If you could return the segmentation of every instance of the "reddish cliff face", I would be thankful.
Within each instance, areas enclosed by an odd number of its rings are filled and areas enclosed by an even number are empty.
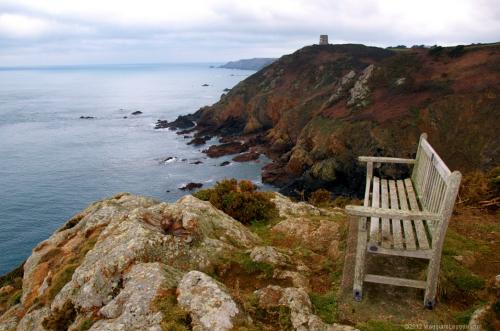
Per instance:
[[[414,154],[420,133],[427,132],[431,143],[451,168],[466,172],[476,169],[488,169],[500,163],[500,45],[468,46],[461,48],[390,50],[359,45],[326,45],[306,47],[282,58],[243,81],[211,107],[202,108],[196,113],[199,135],[214,134],[223,136],[260,137],[252,140],[260,143],[265,151],[280,165],[267,167],[272,173],[269,177],[264,169],[264,177],[271,182],[281,178],[302,178],[306,186],[312,182],[324,186],[346,186],[356,189],[363,180],[363,170],[354,159],[359,155],[380,155],[410,157]]]

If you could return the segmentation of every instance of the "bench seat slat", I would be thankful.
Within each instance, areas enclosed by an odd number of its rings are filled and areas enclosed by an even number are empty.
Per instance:
[[[424,225],[424,221],[420,220],[414,220],[413,222],[414,224],[419,246],[419,248],[424,249],[429,249],[429,244]],[[410,178],[404,180],[408,196],[410,203],[410,207],[412,211],[420,211],[420,209],[413,189],[413,185]]]
[[[410,220],[402,220],[405,239],[405,246],[407,250],[416,250],[415,238],[412,225]],[[401,210],[409,210],[404,183],[402,180],[397,180],[397,186],[400,206]]]
[[[380,235],[379,236],[380,229],[379,224],[380,222],[378,217],[371,217],[370,222],[370,242],[371,246],[378,246]],[[372,204],[372,207],[376,207],[376,208],[380,207],[379,201],[380,199],[380,181],[378,177],[374,176],[373,179]]]
[[[401,226],[401,219],[392,219],[391,222],[392,226],[393,242],[394,248],[401,250],[403,249],[403,239],[401,231],[402,231]],[[396,186],[396,182],[393,180],[389,180],[390,202],[390,208],[393,209],[399,210],[399,205]]]
[[[387,248],[391,248],[392,240],[390,225],[390,220],[387,218],[382,218],[381,223],[381,243],[382,247]],[[381,179],[381,207],[387,209],[389,208],[388,184],[388,182],[386,179]]]

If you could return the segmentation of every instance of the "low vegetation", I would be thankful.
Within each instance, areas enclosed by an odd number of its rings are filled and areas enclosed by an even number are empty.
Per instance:
[[[204,201],[208,201],[214,206],[244,224],[249,224],[253,221],[265,221],[270,219],[276,215],[276,209],[275,205],[271,200],[271,194],[267,192],[261,192],[257,191],[257,186],[250,181],[246,180],[237,181],[236,179],[226,179],[216,183],[213,188],[201,190],[192,195]]]
[[[161,326],[162,330],[167,331],[185,331],[190,330],[191,319],[189,313],[177,305],[177,301],[174,289],[163,291],[155,298],[153,305],[154,309],[162,313],[163,318],[162,319]]]

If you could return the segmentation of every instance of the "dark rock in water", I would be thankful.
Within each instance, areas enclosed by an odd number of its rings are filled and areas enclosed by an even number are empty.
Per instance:
[[[222,166],[226,166],[230,164],[232,162],[226,161],[223,162],[219,165]]]
[[[188,141],[188,145],[200,146],[201,145],[205,144],[210,138],[210,136],[206,136],[202,137],[196,137],[189,142]]]
[[[91,116],[80,116],[80,119],[95,119],[95,117]]]
[[[192,136],[186,135],[182,138],[187,139],[192,138]]]
[[[180,161],[184,162],[187,161],[187,160],[188,159],[184,158]]]
[[[155,125],[155,129],[159,129],[168,128],[169,122],[166,120],[157,120],[156,124]]]
[[[185,191],[188,190],[190,191],[194,189],[200,188],[204,185],[201,183],[197,183],[192,182],[178,189]]]
[[[141,111],[135,111],[130,114],[132,115],[139,115],[144,113]]]
[[[166,193],[170,193],[170,190],[166,190]]]
[[[194,164],[195,165],[204,163],[202,161],[198,160],[193,162],[189,163],[191,164]]]
[[[194,121],[191,119],[193,115],[185,115],[183,116],[179,116],[175,121],[169,122],[166,120],[157,120],[155,127],[155,129],[161,129],[168,128],[172,130],[183,129],[193,128],[195,125]]]
[[[210,85],[208,84],[206,84],[206,83],[201,86],[206,87]]]
[[[257,152],[252,151],[252,152],[245,153],[238,155],[233,158],[233,161],[238,162],[245,162],[249,161],[256,160],[259,158],[260,154]]]
[[[123,119],[127,119],[128,117],[127,116],[123,116]]]
[[[240,142],[234,141],[235,142],[230,142],[219,145],[210,146],[208,149],[202,152],[206,153],[208,157],[214,158],[222,156],[231,154],[235,154],[245,152],[249,149],[248,145]]]
[[[226,88],[222,91],[224,92],[228,92],[232,89]]]

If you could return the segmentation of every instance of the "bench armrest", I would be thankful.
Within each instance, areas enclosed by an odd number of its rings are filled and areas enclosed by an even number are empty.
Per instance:
[[[415,159],[398,158],[384,157],[365,156],[361,156],[357,159],[361,162],[385,163],[398,163],[409,164],[413,164],[415,163]]]
[[[350,205],[345,207],[347,213],[350,215],[362,217],[373,217],[393,219],[416,220],[428,220],[437,221],[442,218],[440,214],[425,212],[400,210],[369,207]]]

